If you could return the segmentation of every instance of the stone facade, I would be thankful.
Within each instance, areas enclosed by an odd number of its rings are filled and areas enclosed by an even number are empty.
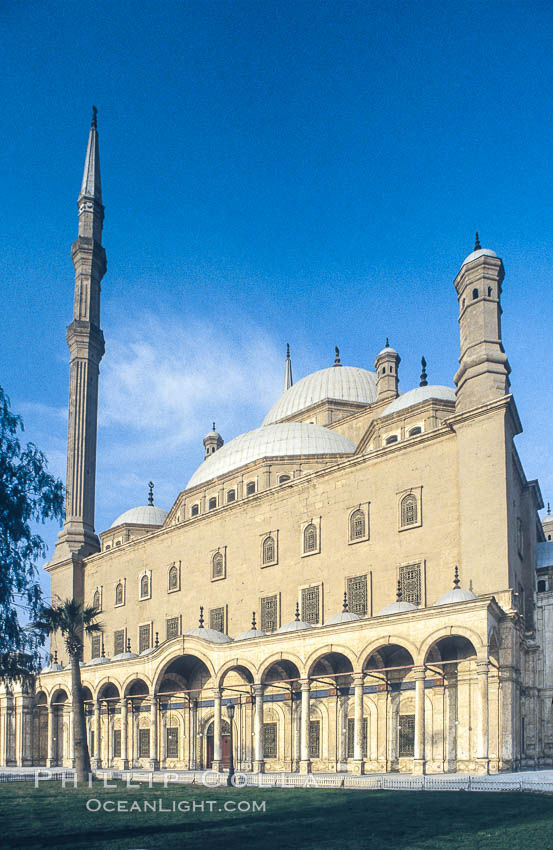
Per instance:
[[[551,583],[536,593],[536,566],[546,540],[537,512],[543,506],[537,482],[527,481],[513,441],[522,429],[508,379],[510,369],[500,337],[502,262],[492,251],[475,246],[456,278],[461,346],[455,389],[428,385],[424,363],[420,386],[398,395],[399,354],[388,345],[376,357],[376,374],[341,365],[338,350],[335,365],[293,385],[290,358],[286,358],[284,394],[274,420],[226,445],[215,429],[205,438],[205,461],[165,515],[152,505],[129,511],[96,539],[93,528],[95,455],[99,346],[99,287],[106,266],[101,241],[98,140],[94,121],[79,205],[90,219],[76,244],[76,306],[87,292],[97,312],[70,325],[71,364],[67,520],[49,570],[53,597],[73,595],[99,607],[105,628],[101,641],[85,639],[82,673],[92,763],[105,767],[220,768],[228,765],[231,721],[235,763],[242,771],[495,772],[553,763],[551,724],[553,665],[545,638],[553,632],[553,563],[540,567]],[[71,765],[71,678],[63,645],[52,639],[54,658],[27,693],[17,686],[0,691],[0,764]],[[86,404],[81,405],[74,375],[76,326],[78,322],[89,370]]]

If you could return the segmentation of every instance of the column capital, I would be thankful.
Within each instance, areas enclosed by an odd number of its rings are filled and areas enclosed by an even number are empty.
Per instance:
[[[363,685],[365,680],[365,673],[363,672],[357,672],[352,674],[352,677],[354,685],[359,685],[359,684]]]
[[[253,686],[254,696],[259,697],[263,696],[265,687],[264,684],[260,683],[254,683]]]
[[[486,674],[487,676],[489,669],[489,663],[488,659],[477,659],[476,663],[477,673],[478,675],[482,675]]]
[[[218,687],[212,689],[212,694],[214,699],[221,699],[222,695],[222,688]]]
[[[310,690],[311,684],[310,679],[302,679],[300,680],[301,690],[303,692],[310,692]]]
[[[413,667],[411,673],[415,681],[420,680],[424,680],[426,676],[426,667],[424,665],[420,666]]]

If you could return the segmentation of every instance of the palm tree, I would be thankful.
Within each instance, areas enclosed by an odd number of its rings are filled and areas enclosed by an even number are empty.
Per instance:
[[[83,646],[83,634],[97,633],[103,631],[103,625],[97,621],[98,609],[93,606],[86,606],[74,599],[67,599],[61,602],[41,606],[39,617],[31,626],[43,637],[51,635],[57,631],[61,633],[70,659],[72,675],[72,724],[76,774],[78,783],[86,780],[91,771],[87,737],[80,669]]]

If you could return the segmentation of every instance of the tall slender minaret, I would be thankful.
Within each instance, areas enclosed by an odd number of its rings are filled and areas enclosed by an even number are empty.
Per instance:
[[[290,353],[290,347],[287,343],[287,349],[285,365],[285,370],[283,388],[284,393],[288,389],[293,385],[291,360]]]
[[[99,151],[97,125],[97,111],[94,106],[81,189],[78,200],[79,219],[78,236],[72,247],[72,258],[75,269],[75,286],[73,320],[67,329],[67,341],[70,352],[70,373],[65,522],[56,548],[55,561],[71,556],[83,557],[100,549],[99,541],[94,531],[95,487],[99,365],[104,353],[104,339],[100,324],[100,303],[101,281],[106,271],[106,255],[101,243],[104,208],[102,204]]]

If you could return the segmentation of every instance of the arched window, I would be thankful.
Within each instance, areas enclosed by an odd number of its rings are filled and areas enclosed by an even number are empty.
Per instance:
[[[281,484],[286,482],[290,480],[290,476],[288,475],[281,475],[280,477],[279,475],[278,483]]]
[[[477,288],[475,288],[474,290],[473,288],[472,296],[473,300],[476,300],[478,297],[479,293]]]
[[[491,297],[492,295],[492,287],[488,287],[488,297]]]
[[[124,590],[122,582],[119,582],[116,587],[115,594],[115,605],[122,605],[124,601]]]
[[[547,591],[546,590],[546,581],[544,580],[539,580],[538,583],[537,590],[539,593]]]
[[[416,524],[418,520],[418,510],[417,499],[414,494],[407,494],[401,501],[401,526],[407,526]]]
[[[200,515],[199,514],[199,506],[198,504],[194,504],[191,508],[191,515],[192,517]]]
[[[94,591],[93,600],[93,607],[98,610],[100,610],[101,606],[100,594],[99,590]]]
[[[264,539],[263,544],[263,564],[270,564],[274,562],[275,558],[275,542],[273,536],[269,536]]]
[[[176,565],[172,565],[169,570],[168,579],[168,587],[169,591],[178,589],[178,569]]]
[[[366,528],[365,515],[362,510],[358,509],[351,514],[350,521],[350,539],[353,540],[365,538]]]
[[[398,436],[396,435],[391,435],[386,439],[385,444],[388,445],[392,444],[398,441]]]
[[[314,523],[309,523],[304,530],[304,552],[312,552],[316,551],[317,547],[317,530]]]
[[[422,433],[422,429],[419,425],[409,430],[408,435],[411,437]]]
[[[226,498],[227,503],[230,503],[235,501],[236,497],[236,491],[233,489],[228,491]]]
[[[211,510],[215,509],[217,506],[217,498],[212,496],[209,500],[208,505],[208,509]]]
[[[140,598],[147,598],[149,595],[149,575],[143,575],[140,580]]]
[[[212,557],[212,578],[221,578],[224,574],[224,561],[223,556],[219,551]]]
[[[256,486],[255,482],[249,482],[246,487],[246,495],[250,495],[255,494],[256,490]]]

